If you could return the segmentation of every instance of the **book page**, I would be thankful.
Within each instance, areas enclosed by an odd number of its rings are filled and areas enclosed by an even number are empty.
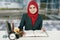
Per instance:
[[[47,36],[47,34],[46,33],[41,31],[42,30],[35,30],[34,33],[35,36]]]
[[[44,37],[48,35],[46,33],[41,31],[42,30],[38,30],[32,31],[34,30],[30,30],[28,31],[24,31],[25,33],[26,34],[22,36],[29,37]]]
[[[32,36],[36,36],[33,34],[33,30],[28,30],[30,31],[24,31],[25,33],[26,34],[22,36],[28,37],[29,35],[29,37]]]

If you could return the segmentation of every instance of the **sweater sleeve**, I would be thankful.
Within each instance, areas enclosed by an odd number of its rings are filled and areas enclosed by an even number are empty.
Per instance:
[[[20,26],[18,28],[22,31],[23,31],[23,27],[25,24],[25,19],[24,21],[25,17],[24,19],[24,14],[23,14],[20,24]]]

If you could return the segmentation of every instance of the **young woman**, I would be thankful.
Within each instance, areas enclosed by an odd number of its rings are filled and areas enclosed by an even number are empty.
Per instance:
[[[38,4],[34,1],[30,1],[32,2],[29,2],[27,10],[27,13],[25,14],[23,14],[20,25],[18,28],[19,29],[14,30],[16,31],[21,30],[19,31],[23,31],[23,27],[25,26],[25,30],[41,30],[42,26],[42,20],[43,22],[42,17],[39,13],[38,15]]]

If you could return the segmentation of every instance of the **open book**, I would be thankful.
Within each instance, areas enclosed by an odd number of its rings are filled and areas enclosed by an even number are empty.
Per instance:
[[[37,30],[33,31],[34,30],[30,30],[28,31],[24,31],[25,33],[26,34],[22,36],[27,37],[48,37],[48,36],[47,32],[42,32],[41,30]]]

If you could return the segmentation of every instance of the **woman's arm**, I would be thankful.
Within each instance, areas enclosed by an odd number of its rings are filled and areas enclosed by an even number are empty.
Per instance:
[[[18,28],[21,30],[19,31],[23,31],[23,27],[25,24],[25,19],[24,21],[25,17],[24,19],[24,14],[23,14],[20,24],[20,26]]]
[[[40,30],[41,30],[43,22],[42,16],[40,16]]]
[[[43,32],[45,32],[45,28],[42,27],[43,23],[43,19],[41,15],[41,21],[40,30]]]

